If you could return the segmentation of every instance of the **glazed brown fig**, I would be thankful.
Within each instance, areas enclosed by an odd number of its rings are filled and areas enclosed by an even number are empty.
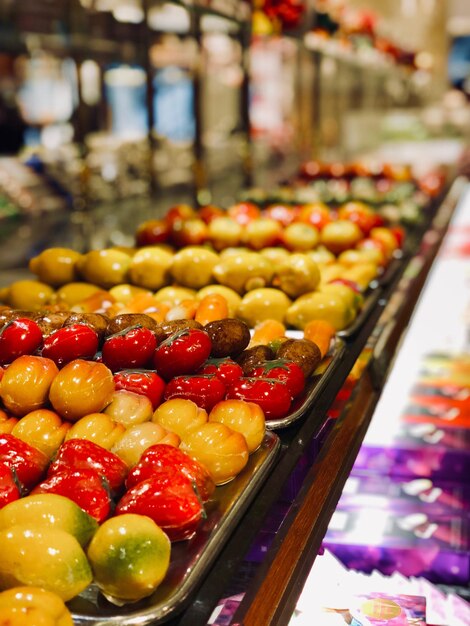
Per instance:
[[[212,347],[211,356],[216,358],[228,356],[235,357],[242,353],[249,343],[251,338],[249,328],[243,321],[232,318],[227,318],[210,322],[204,326],[204,330],[209,334],[212,342]]]
[[[38,314],[36,311],[13,309],[7,308],[9,309],[2,309],[0,312],[0,327],[13,320],[21,318],[25,318],[33,320],[36,320]]]
[[[192,319],[180,319],[162,323],[159,327],[159,330],[163,332],[163,340],[169,337],[176,332],[181,330],[193,328],[201,330],[203,329],[203,326],[198,322]]]
[[[67,320],[67,318],[71,315],[70,312],[64,311],[49,311],[38,315],[35,319],[43,334],[45,338],[46,337],[63,326]]]
[[[156,334],[157,342],[163,341],[164,335],[161,329],[159,323],[148,315],[141,313],[130,313],[128,314],[121,314],[111,319],[108,323],[106,331],[106,337],[120,332],[128,328],[139,325],[152,331]]]
[[[259,345],[243,351],[236,360],[243,370],[244,376],[249,376],[253,369],[263,364],[267,361],[274,359],[275,356],[273,351],[269,346],[263,345]]]
[[[277,353],[277,357],[280,358],[290,360],[296,362],[301,368],[306,378],[311,376],[322,360],[321,352],[318,346],[313,342],[307,339],[289,339],[282,343]]]

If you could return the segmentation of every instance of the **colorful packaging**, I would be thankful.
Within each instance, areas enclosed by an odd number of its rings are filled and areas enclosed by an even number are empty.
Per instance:
[[[406,576],[422,576],[434,582],[456,585],[467,585],[470,578],[470,531],[468,523],[458,517],[442,518],[431,517],[422,512],[397,515],[391,512],[377,509],[364,509],[360,511],[347,511],[338,509],[333,515],[323,544],[349,568],[369,573],[375,568],[387,576],[397,571]]]
[[[420,477],[407,479],[399,477],[371,475],[367,473],[352,473],[346,482],[338,506],[341,509],[349,510],[367,508],[377,508],[384,509],[397,514],[404,512],[421,511],[435,516],[470,515],[470,485],[462,485]]]

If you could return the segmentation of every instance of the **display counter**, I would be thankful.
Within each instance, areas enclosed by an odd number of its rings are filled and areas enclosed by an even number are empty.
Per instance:
[[[299,415],[276,428],[280,440],[269,434],[257,457],[264,454],[270,458],[257,478],[237,491],[237,480],[227,487],[218,502],[232,511],[220,525],[214,517],[217,507],[213,507],[208,519],[216,525],[208,531],[211,535],[210,550],[194,552],[192,562],[181,560],[188,572],[194,572],[188,585],[183,571],[180,589],[172,577],[173,590],[169,600],[156,609],[151,600],[143,609],[127,606],[120,610],[101,604],[94,589],[70,605],[77,624],[158,624],[206,626],[219,600],[241,593],[243,598],[231,623],[242,623],[247,626],[288,623],[303,584],[319,550],[328,525],[360,447],[375,407],[380,397],[391,363],[441,242],[448,223],[465,185],[464,179],[457,179],[445,194],[424,211],[423,220],[408,232],[405,246],[370,291],[360,322],[341,335],[333,355]],[[253,456],[252,469],[256,473],[256,460]]]
[[[175,626],[207,624],[218,599],[242,593],[243,599],[233,618],[222,623],[251,626],[288,623],[304,582],[320,548],[330,519],[359,450],[406,328],[441,243],[449,221],[465,186],[464,179],[457,179],[441,203],[414,254],[407,252],[398,270],[384,287],[376,305],[356,335],[347,341],[345,353],[318,399],[307,416],[289,428],[280,432],[281,450],[276,464],[266,481],[227,542],[187,608],[168,623]]]

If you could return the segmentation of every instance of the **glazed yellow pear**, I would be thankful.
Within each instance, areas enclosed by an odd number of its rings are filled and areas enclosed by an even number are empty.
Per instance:
[[[308,255],[299,253],[294,253],[284,260],[280,262],[275,271],[273,283],[291,298],[297,297],[305,293],[315,290],[320,281],[320,272],[317,264]]]
[[[6,302],[14,309],[22,309],[35,311],[40,309],[52,300],[54,293],[53,287],[43,282],[32,280],[20,280],[11,284],[7,292]]]
[[[270,284],[273,274],[273,267],[269,260],[264,257],[260,254],[255,252],[243,252],[239,254],[226,257],[219,262],[213,269],[213,274],[216,280],[221,284],[231,288],[241,294],[253,289],[265,287]]]
[[[292,302],[285,293],[279,289],[269,288],[263,288],[250,291],[243,298],[236,315],[241,318],[248,326],[253,327],[266,320],[270,319],[283,322],[288,309]]]
[[[77,262],[77,266],[82,277],[87,281],[107,289],[119,284],[126,282],[128,270],[131,262],[131,258],[127,253],[112,249],[105,249],[103,250],[94,250],[86,254]]]
[[[286,321],[289,325],[299,329],[304,329],[308,322],[315,320],[327,320],[337,331],[345,328],[353,321],[355,314],[354,309],[350,307],[341,296],[336,293],[329,293],[313,292],[299,297],[289,308],[285,316]]]
[[[199,246],[190,246],[181,250],[174,255],[171,270],[172,276],[176,283],[183,286],[195,289],[199,289],[207,285],[211,282],[213,269],[219,261],[218,255],[214,252],[206,248]]]
[[[173,254],[164,250],[157,246],[148,246],[140,249],[132,258],[129,268],[129,276],[131,283],[140,287],[154,291],[166,285],[170,282],[170,270],[173,260]]]
[[[71,249],[58,247],[46,249],[37,256],[31,259],[29,263],[29,269],[38,276],[39,280],[50,285],[57,287],[74,281],[78,279],[77,262],[82,258],[81,254]]]

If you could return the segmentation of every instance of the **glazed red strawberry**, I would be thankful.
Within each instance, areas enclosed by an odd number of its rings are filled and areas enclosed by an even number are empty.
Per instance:
[[[117,492],[123,486],[128,472],[128,467],[118,456],[95,443],[86,439],[72,438],[62,444],[60,447],[56,458],[49,468],[48,477],[65,470],[73,470],[92,469],[99,475],[104,477],[109,485],[111,492]]]
[[[49,462],[48,458],[44,453],[25,442],[10,434],[2,434],[0,437],[0,464],[14,470],[17,478],[26,489],[30,489],[38,483],[44,475]]]
[[[19,318],[6,323],[0,330],[0,365],[10,363],[20,356],[27,355],[34,355],[41,345],[43,340],[43,335],[39,326],[32,320],[25,318]]]
[[[171,541],[179,541],[188,539],[193,535],[205,513],[202,502],[196,493],[191,482],[186,476],[167,469],[162,469],[151,477],[139,483],[125,493],[119,502],[115,511],[116,515],[130,513],[145,515],[154,520],[157,525],[165,531]]]
[[[129,489],[163,469],[167,469],[177,473],[181,473],[185,476],[195,485],[202,500],[204,501],[208,500],[214,491],[215,485],[209,473],[205,467],[181,450],[172,446],[165,444],[157,444],[148,448],[141,457],[139,462],[130,472],[126,481],[126,487]]]
[[[159,345],[155,351],[153,358],[153,364],[158,373],[167,381],[176,376],[194,373],[209,358],[212,347],[212,343],[209,336],[205,331],[198,329],[190,328],[175,333]]]
[[[57,330],[46,338],[42,350],[42,356],[53,360],[59,368],[73,360],[78,359],[92,359],[97,352],[99,343],[98,334],[90,327],[84,324],[74,324]]]
[[[284,359],[277,359],[272,361],[268,361],[257,367],[252,370],[248,375],[258,378],[268,378],[282,381],[288,388],[292,398],[296,397],[305,389],[305,377],[303,371],[297,363]]]
[[[150,361],[157,345],[157,341],[155,335],[150,329],[140,326],[128,327],[122,331],[107,337],[102,348],[102,362],[113,371],[130,368],[138,368],[146,366]]]
[[[209,412],[214,406],[224,398],[226,391],[226,387],[222,381],[215,376],[193,375],[195,376],[179,376],[172,379],[167,385],[164,396],[166,401],[173,398],[181,398],[191,400],[200,407]]]
[[[291,397],[290,392],[286,384],[280,381],[266,378],[255,378],[250,377],[242,378],[231,385],[226,394],[226,399],[239,399],[258,404],[264,412],[266,420],[274,419],[278,419],[286,416],[289,412],[291,404]]]
[[[165,388],[165,383],[161,377],[155,372],[150,370],[124,370],[114,374],[114,381],[116,390],[122,389],[146,396],[150,399],[154,410],[161,404]]]
[[[22,487],[17,478],[15,470],[5,465],[0,465],[0,509],[2,508],[11,502],[19,499],[22,494]]]
[[[108,486],[105,479],[99,473],[92,469],[79,469],[66,468],[56,472],[43,481],[31,492],[32,494],[51,493],[64,496],[75,502],[76,504],[100,523],[107,519],[111,513],[112,509],[112,503]]]
[[[234,382],[243,376],[243,370],[239,364],[229,357],[219,359],[213,358],[208,359],[204,364],[197,372],[197,374],[208,375],[213,375],[218,378],[227,386]]]

